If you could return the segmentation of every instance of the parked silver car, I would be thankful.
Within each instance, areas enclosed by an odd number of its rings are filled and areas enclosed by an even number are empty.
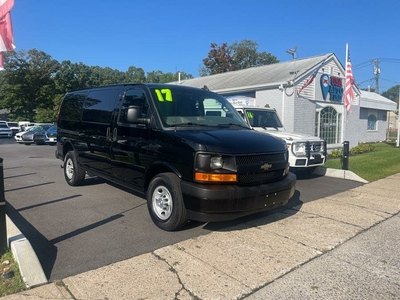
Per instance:
[[[43,138],[42,140],[38,137],[36,141],[34,138],[36,134],[42,134],[43,137],[46,131],[46,130],[52,126],[52,124],[42,124],[35,127],[31,130],[26,132],[21,136],[22,140],[22,143],[26,145],[30,145],[34,143],[38,145],[43,144],[45,144]]]

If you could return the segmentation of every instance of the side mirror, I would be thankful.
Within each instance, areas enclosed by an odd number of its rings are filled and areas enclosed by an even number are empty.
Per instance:
[[[142,118],[142,107],[140,106],[129,106],[127,113],[127,120],[129,123],[144,124],[148,124],[150,123],[150,119],[148,118]]]

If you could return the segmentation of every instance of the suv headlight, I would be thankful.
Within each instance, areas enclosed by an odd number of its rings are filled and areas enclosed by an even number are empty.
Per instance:
[[[297,156],[306,155],[306,144],[305,142],[301,142],[299,143],[293,143],[292,145],[292,149],[293,153]]]

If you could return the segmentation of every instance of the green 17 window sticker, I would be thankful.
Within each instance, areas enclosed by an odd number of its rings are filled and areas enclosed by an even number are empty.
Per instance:
[[[160,101],[162,102],[167,101],[172,102],[172,93],[170,89],[155,89],[155,92],[157,96],[159,102]]]

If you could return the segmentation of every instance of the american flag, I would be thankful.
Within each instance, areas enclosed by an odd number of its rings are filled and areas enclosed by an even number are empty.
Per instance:
[[[13,36],[11,20],[10,12],[14,4],[14,0],[0,0],[0,70],[3,66],[3,52],[8,51],[12,51],[15,47],[13,43]]]
[[[311,84],[314,79],[316,76],[319,70],[323,65],[325,63],[325,59],[319,66],[311,75],[306,81],[301,88],[297,91],[297,95],[299,95],[301,91],[305,88],[310,84]]]
[[[352,72],[352,68],[349,51],[347,51],[346,65],[345,76],[345,84],[344,103],[347,113],[351,113],[351,104],[354,98],[353,88],[354,82],[354,77]]]

